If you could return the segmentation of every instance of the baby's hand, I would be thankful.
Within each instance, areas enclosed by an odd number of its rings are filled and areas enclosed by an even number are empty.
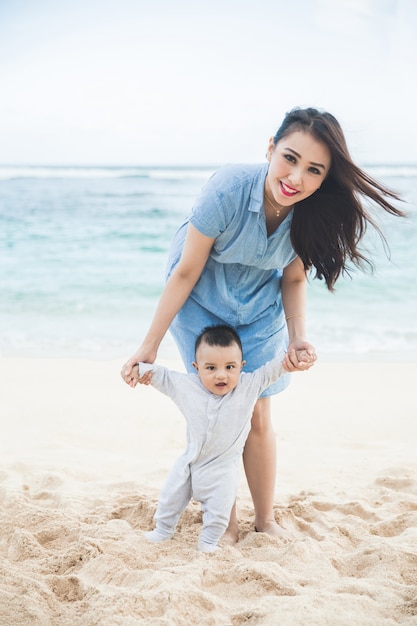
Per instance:
[[[297,350],[296,352],[296,356],[298,360],[298,361],[308,363],[314,362],[316,359],[315,355],[309,354],[307,350]]]
[[[317,357],[313,347],[308,349],[296,350],[292,347],[285,355],[283,362],[284,369],[288,372],[305,371],[311,368],[317,359]]]
[[[132,388],[136,386],[136,384],[140,381],[139,372],[139,367],[140,366],[137,365],[133,366],[129,375],[129,380],[124,379],[126,380],[126,381]]]
[[[145,363],[141,363],[141,368],[139,372],[139,364],[135,365],[132,369],[132,373],[131,375],[134,382],[131,386],[135,386],[137,383],[145,385],[149,385],[151,381],[153,373],[152,369],[152,365],[149,365]]]

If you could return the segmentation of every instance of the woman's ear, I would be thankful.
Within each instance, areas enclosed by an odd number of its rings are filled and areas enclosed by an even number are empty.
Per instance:
[[[272,154],[275,148],[274,139],[273,137],[270,137],[266,154],[266,158],[269,162],[271,160]]]

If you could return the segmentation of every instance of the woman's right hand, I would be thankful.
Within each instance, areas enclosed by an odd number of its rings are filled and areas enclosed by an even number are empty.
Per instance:
[[[138,379],[133,376],[133,367],[140,362],[149,363],[154,363],[157,355],[156,350],[148,350],[141,346],[126,362],[123,366],[121,372],[121,377],[127,384],[133,388],[139,383],[149,385],[152,375],[151,371],[147,372]]]

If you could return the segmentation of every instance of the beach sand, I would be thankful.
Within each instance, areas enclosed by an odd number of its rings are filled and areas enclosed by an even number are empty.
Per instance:
[[[273,399],[273,418],[278,450],[275,517],[293,535],[288,544],[254,531],[253,508],[243,472],[238,499],[240,542],[208,556],[195,551],[201,523],[199,505],[191,503],[182,517],[175,538],[160,545],[148,544],[143,532],[150,529],[160,487],[184,444],[184,420],[170,400],[149,387],[128,388],[118,374],[124,359],[109,362],[68,359],[0,359],[1,410],[0,477],[0,626],[168,626],[179,625],[348,626],[417,625],[417,363],[318,363],[311,371],[294,375],[289,390]],[[180,363],[165,363],[180,369]]]

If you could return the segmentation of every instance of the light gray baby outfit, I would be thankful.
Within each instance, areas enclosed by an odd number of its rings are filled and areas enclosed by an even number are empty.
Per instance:
[[[149,541],[158,542],[172,537],[181,514],[192,497],[201,503],[203,514],[203,526],[197,549],[206,552],[215,552],[219,540],[227,528],[232,507],[235,501],[238,489],[240,460],[251,425],[251,418],[255,404],[263,390],[285,373],[281,355],[250,373],[242,372],[237,387],[223,396],[215,395],[204,387],[197,374],[176,372],[159,365],[138,363],[141,376],[145,371],[153,370],[151,384],[157,389],[170,397],[184,415],[187,425],[187,447],[172,468],[161,492],[155,517],[156,529],[146,534]]]

